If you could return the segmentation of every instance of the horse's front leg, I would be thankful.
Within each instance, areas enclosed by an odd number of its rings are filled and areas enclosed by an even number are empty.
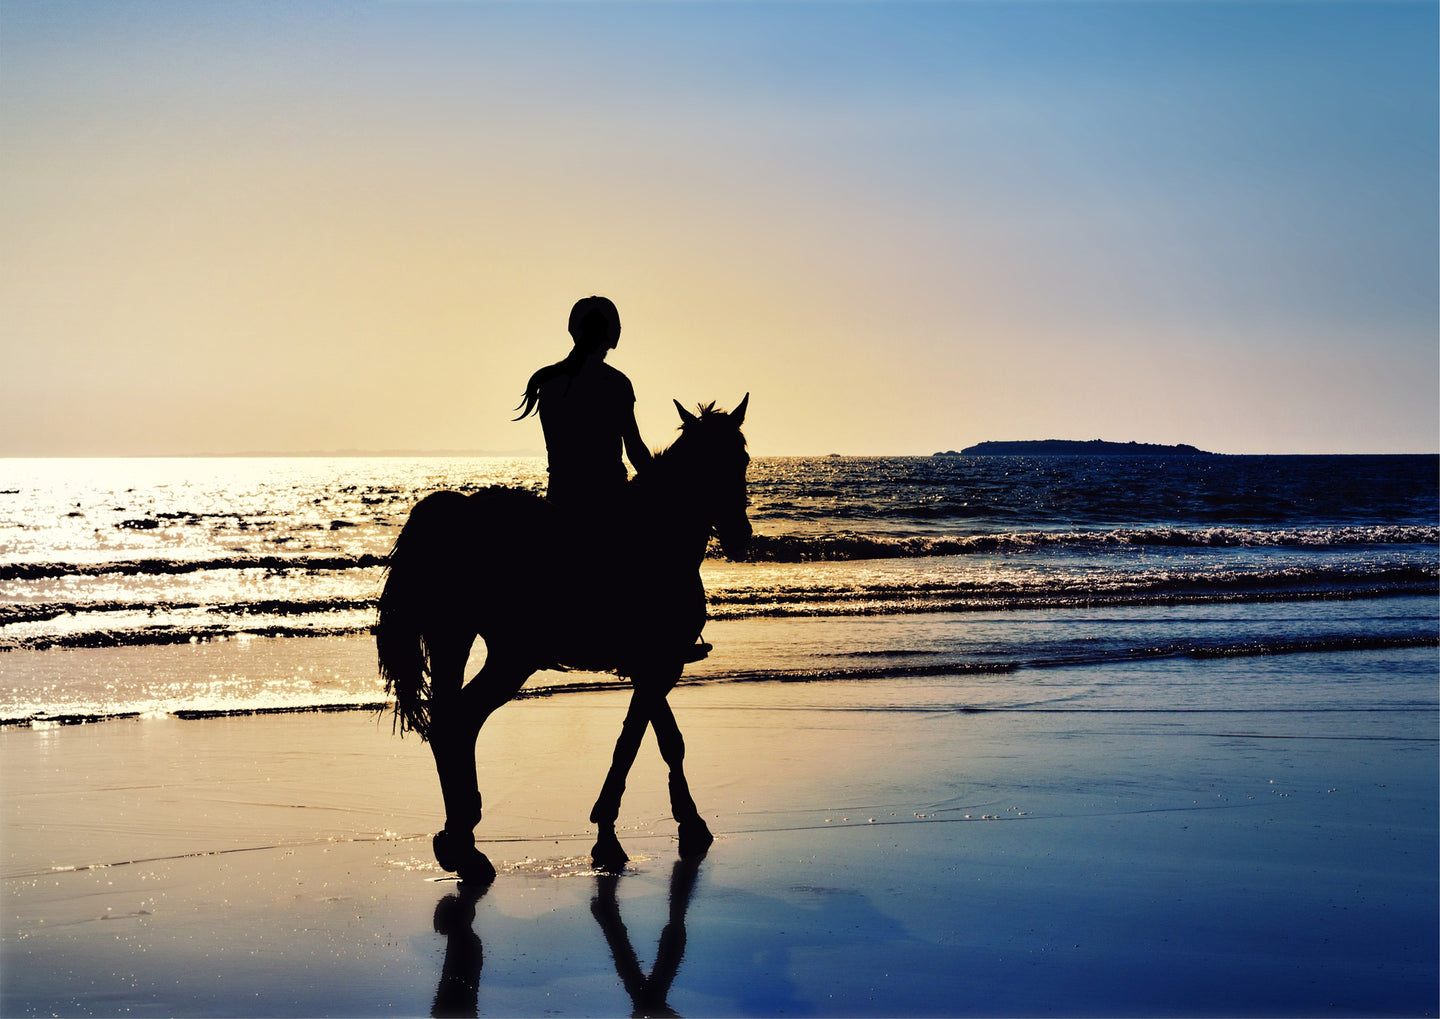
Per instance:
[[[713,842],[713,835],[700,815],[689,790],[683,767],[685,748],[683,737],[667,700],[662,696],[652,703],[651,720],[662,756],[669,768],[669,790],[673,815],[679,826],[679,847],[682,858],[696,857],[704,854]]]
[[[590,819],[599,829],[597,841],[592,851],[592,860],[600,869],[618,869],[629,861],[614,832],[626,778],[637,754],[647,726],[653,724],[662,756],[670,768],[669,785],[672,812],[680,827],[680,850],[683,857],[702,855],[713,842],[713,836],[698,812],[683,771],[684,741],[665,696],[679,678],[679,667],[659,675],[643,674],[633,678],[634,691],[607,777]]]
[[[604,870],[619,870],[629,859],[615,835],[615,825],[628,773],[634,761],[649,722],[650,712],[645,702],[646,696],[638,682],[634,688],[629,706],[604,784],[590,815],[590,821],[598,826],[597,840],[592,850],[592,861],[597,868]]]

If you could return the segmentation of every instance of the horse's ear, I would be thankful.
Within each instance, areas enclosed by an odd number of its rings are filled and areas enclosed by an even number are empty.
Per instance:
[[[748,404],[749,394],[748,392],[733,412],[731,412],[730,417],[735,425],[738,427],[743,424]]]
[[[680,404],[678,400],[673,400],[674,404],[682,420],[683,424],[688,425],[694,423],[698,418],[689,412]]]

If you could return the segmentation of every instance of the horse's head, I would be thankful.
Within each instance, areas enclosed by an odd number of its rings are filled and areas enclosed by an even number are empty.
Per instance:
[[[682,420],[681,435],[671,447],[676,460],[683,460],[687,487],[710,525],[718,535],[725,554],[733,560],[745,557],[752,532],[746,510],[748,504],[746,474],[750,459],[740,427],[743,423],[750,397],[747,393],[736,409],[728,413],[715,408],[714,404],[700,407],[698,415],[689,412],[676,400],[675,405]]]

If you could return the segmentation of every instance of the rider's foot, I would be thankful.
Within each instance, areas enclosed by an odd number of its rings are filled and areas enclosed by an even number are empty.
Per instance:
[[[696,662],[706,658],[713,648],[712,644],[700,641],[688,649],[683,660],[686,663]]]

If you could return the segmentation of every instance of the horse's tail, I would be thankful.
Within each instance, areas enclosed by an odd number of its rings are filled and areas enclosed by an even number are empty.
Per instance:
[[[455,612],[453,578],[467,507],[466,497],[458,492],[444,491],[431,494],[416,504],[388,556],[385,583],[380,597],[375,628],[379,671],[389,692],[396,696],[395,717],[399,731],[413,730],[424,740],[429,738],[432,696],[430,660],[425,629],[437,616]]]

